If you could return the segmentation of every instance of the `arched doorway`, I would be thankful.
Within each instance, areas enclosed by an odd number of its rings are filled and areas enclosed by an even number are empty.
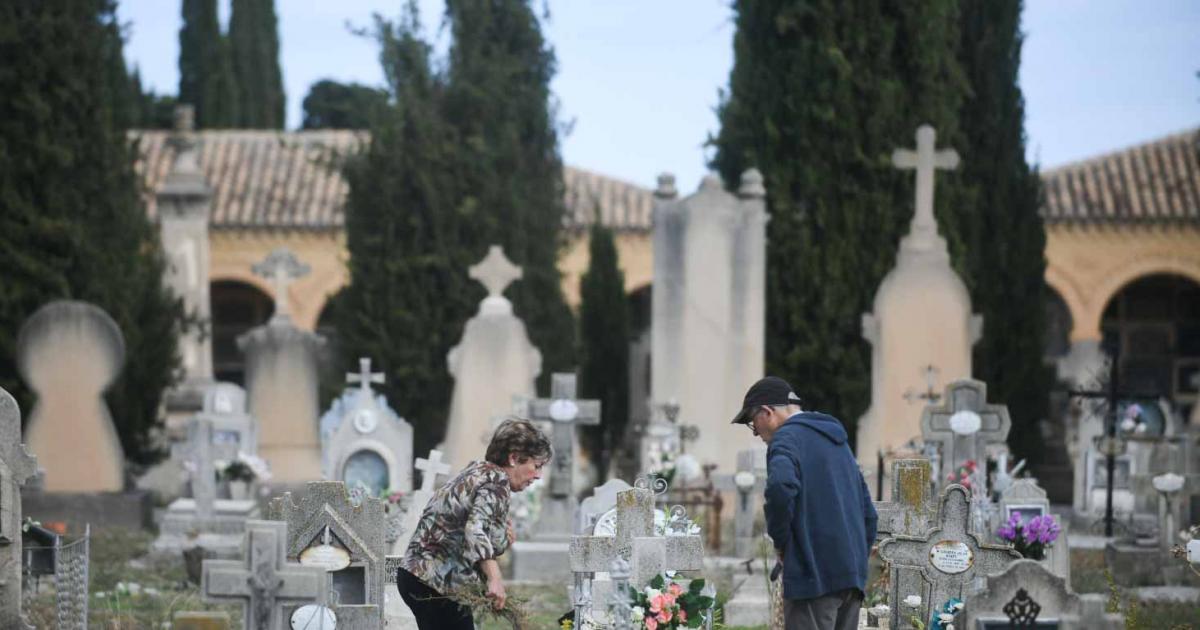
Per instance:
[[[236,340],[241,335],[251,329],[267,322],[273,314],[274,304],[272,298],[253,285],[237,281],[223,280],[214,282],[210,286],[210,298],[211,302],[214,376],[218,380],[244,385],[245,369],[244,356],[237,346]]]
[[[1190,417],[1192,407],[1196,405],[1200,374],[1200,284],[1179,275],[1159,274],[1140,278],[1128,284],[1109,300],[1102,317],[1101,329],[1106,343],[1119,343],[1120,355],[1119,373],[1122,389],[1168,397],[1185,419]]]

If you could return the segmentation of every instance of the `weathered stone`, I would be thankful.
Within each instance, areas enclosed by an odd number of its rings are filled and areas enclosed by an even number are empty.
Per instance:
[[[763,503],[762,494],[765,488],[766,476],[766,447],[764,446],[738,452],[737,474],[716,475],[713,480],[714,486],[718,490],[735,492],[735,555],[740,558],[750,558],[755,556],[761,536],[755,537],[754,532],[755,521]],[[752,624],[733,624],[737,625],[754,625]]]
[[[1080,597],[1073,592],[1064,578],[1053,573],[1037,561],[1024,559],[1011,563],[1003,572],[986,576],[986,586],[982,591],[968,595],[964,602],[965,627],[1006,627],[1010,620],[1009,612],[1030,614],[1036,604],[1037,627],[1057,623],[1060,628],[1083,630],[1116,630],[1125,626],[1121,614],[1102,614],[1097,616],[1093,610],[1086,609]],[[1034,627],[1030,624],[1014,627]]]
[[[947,385],[941,405],[925,407],[921,419],[921,434],[926,446],[937,450],[933,474],[934,486],[941,489],[951,482],[946,477],[970,461],[977,466],[977,484],[986,484],[985,472],[988,446],[1005,444],[1012,423],[1006,406],[987,403],[987,388],[984,382],[962,378]]]
[[[171,630],[232,630],[229,616],[222,612],[193,612],[181,611],[174,614],[172,621]]]
[[[910,459],[893,461],[891,501],[876,501],[875,505],[878,516],[877,534],[881,538],[895,534],[901,534],[918,536],[927,531],[937,514],[936,505],[933,500],[930,461],[923,459]]]
[[[1028,522],[1032,517],[1042,515],[1051,515],[1050,504],[1046,492],[1040,487],[1035,479],[1029,478],[1016,479],[1002,494],[992,525],[992,533],[996,531],[1000,525],[1007,521],[1013,512],[1021,512],[1022,523]],[[1046,552],[1046,559],[1042,561],[1053,573],[1060,576],[1069,583],[1070,579],[1070,550],[1068,536],[1069,523],[1060,523],[1061,530],[1058,538]]]
[[[37,473],[37,459],[28,452],[21,440],[21,420],[19,408],[14,398],[0,387],[0,627],[21,630],[29,627],[22,617],[22,505],[20,489],[23,484]]]

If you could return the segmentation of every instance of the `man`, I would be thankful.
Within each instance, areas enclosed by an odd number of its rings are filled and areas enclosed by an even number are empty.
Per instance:
[[[858,626],[859,611],[865,592],[869,553],[876,535],[877,516],[865,482],[847,442],[847,432],[836,418],[820,413],[802,411],[800,399],[785,380],[770,375],[756,382],[745,395],[743,407],[732,423],[745,424],[768,445],[768,476],[765,491],[765,511],[768,533],[773,541],[782,570],[786,630],[855,630]]]

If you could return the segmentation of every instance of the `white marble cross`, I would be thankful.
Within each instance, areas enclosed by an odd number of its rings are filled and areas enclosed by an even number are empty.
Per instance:
[[[209,519],[213,517],[216,497],[216,486],[212,442],[213,435],[212,420],[201,416],[196,416],[191,419],[188,425],[188,439],[185,453],[191,467],[191,486],[195,509],[195,514],[198,519]]]
[[[437,476],[447,476],[451,472],[451,468],[449,464],[442,462],[442,451],[435,449],[430,451],[428,459],[424,458],[416,458],[415,463],[415,468],[423,472],[422,485],[419,491],[426,492],[432,492],[437,489]]]
[[[203,560],[201,592],[204,602],[242,602],[244,606],[242,628],[261,630],[284,630],[289,626],[283,611],[285,606],[321,603],[325,592],[326,574],[323,568],[303,566],[286,562],[287,526],[285,522],[252,520],[246,522],[246,539],[243,558],[238,560]]]
[[[550,495],[556,497],[574,496],[573,484],[575,427],[581,425],[590,426],[599,425],[601,417],[601,403],[596,400],[581,400],[576,398],[577,378],[574,373],[554,373],[552,377],[551,398],[529,400],[529,414],[532,419],[551,422],[554,453],[549,486]]]
[[[360,369],[358,373],[347,373],[346,378],[348,383],[352,384],[358,383],[363,392],[371,392],[371,383],[381,384],[385,384],[385,373],[371,373],[371,358],[359,358],[360,364]]]
[[[291,250],[285,247],[280,247],[273,250],[262,262],[254,264],[252,268],[254,273],[271,281],[274,289],[275,310],[272,320],[280,320],[290,318],[290,306],[288,298],[288,288],[293,281],[310,273],[311,269],[309,265],[300,262]]]
[[[946,475],[955,471],[969,460],[974,460],[979,471],[986,470],[986,447],[990,444],[1005,444],[1011,425],[1011,420],[1006,406],[987,403],[987,389],[985,383],[971,379],[961,379],[948,384],[940,406],[926,406],[923,412],[921,422],[922,437],[927,445],[940,446],[940,464],[934,471],[936,487],[942,487],[947,483]],[[981,472],[979,476],[986,483]]]
[[[485,286],[490,297],[501,297],[502,292],[514,281],[523,277],[523,269],[515,265],[506,257],[500,245],[491,245],[485,258],[475,265],[469,268],[469,277],[478,281]]]
[[[933,212],[934,180],[935,169],[946,170],[954,170],[959,165],[959,155],[952,149],[936,150],[936,131],[928,124],[919,127],[916,133],[917,150],[898,149],[894,151],[892,158],[893,164],[896,168],[906,170],[917,170],[915,215],[909,233],[928,232],[936,233],[937,227]]]

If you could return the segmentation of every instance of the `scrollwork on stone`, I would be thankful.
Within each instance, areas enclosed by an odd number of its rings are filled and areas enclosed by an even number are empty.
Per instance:
[[[636,489],[650,490],[656,495],[666,494],[669,484],[666,479],[660,476],[651,474],[640,475],[635,481],[634,486]]]

